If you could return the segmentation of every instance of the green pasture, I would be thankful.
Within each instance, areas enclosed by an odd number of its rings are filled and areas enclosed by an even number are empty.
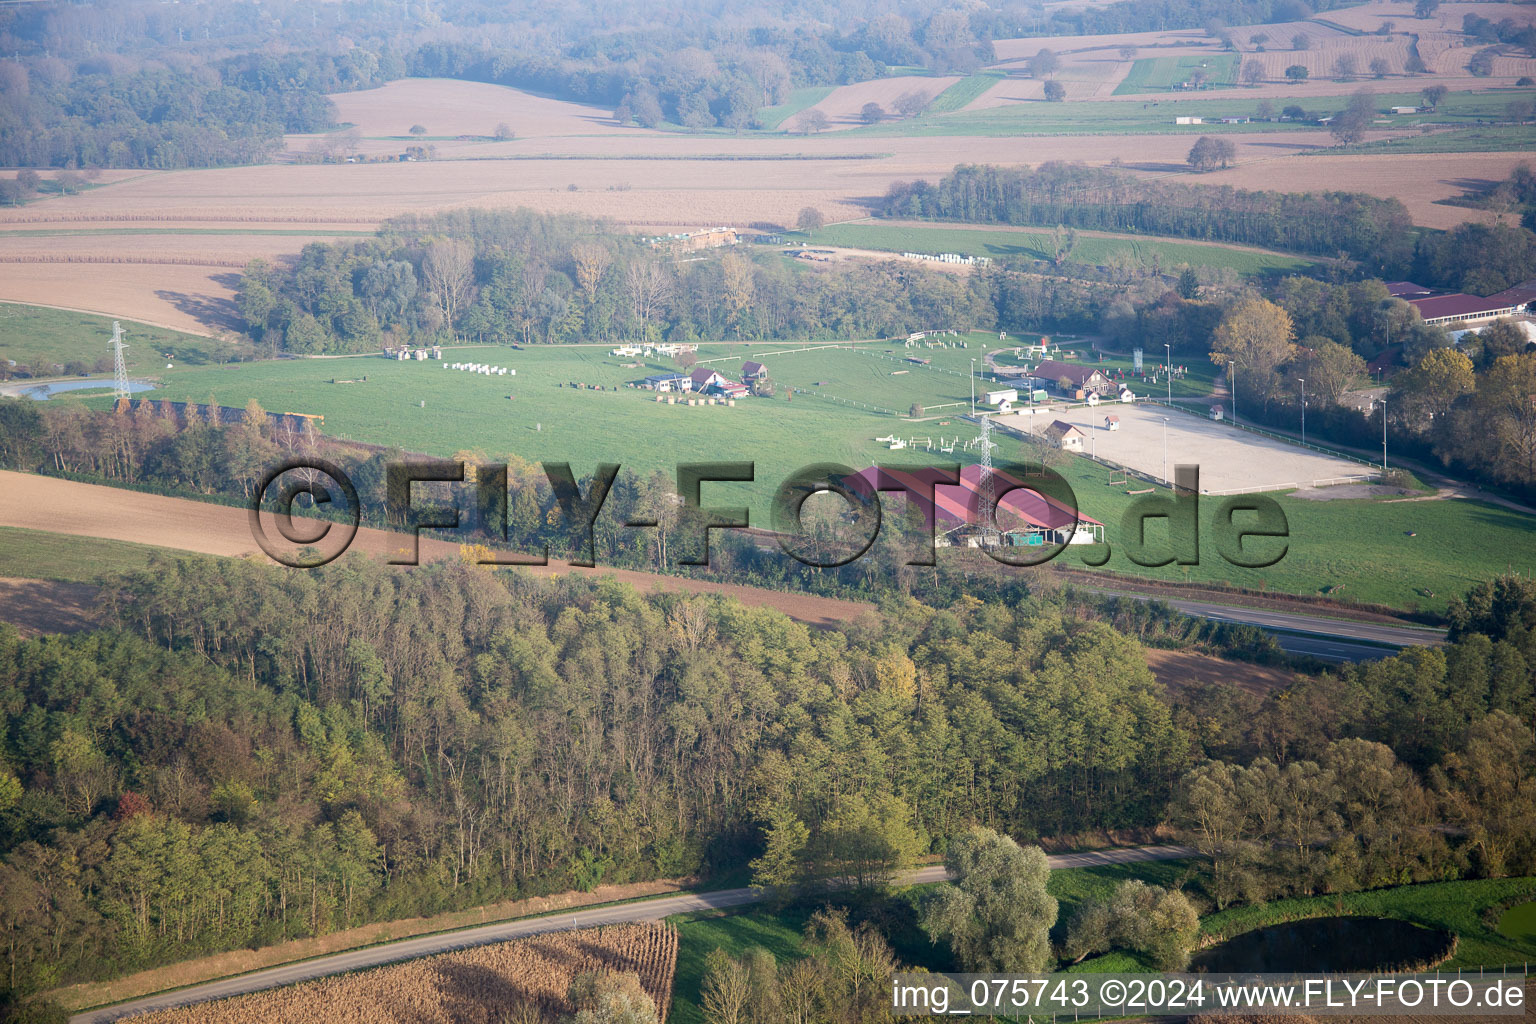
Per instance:
[[[850,134],[880,136],[960,136],[1188,134],[1192,138],[1203,134],[1302,131],[1318,131],[1317,125],[1303,122],[1252,122],[1244,124],[1176,125],[1176,116],[1197,116],[1209,119],[1254,115],[1261,100],[1244,95],[1241,89],[1224,90],[1216,98],[1204,93],[1171,94],[1141,103],[1130,101],[1111,102],[1073,98],[1071,83],[1066,83],[1067,97],[1063,102],[1031,101],[977,110],[965,110],[851,129]],[[1375,128],[1410,128],[1423,124],[1475,126],[1484,121],[1505,119],[1505,108],[1510,101],[1536,95],[1531,89],[1503,89],[1480,92],[1452,92],[1434,112],[1399,115],[1381,114]],[[1268,97],[1276,112],[1293,103],[1318,116],[1343,110],[1349,104],[1351,89],[1342,84],[1340,93],[1328,96]],[[1376,94],[1372,100],[1379,111],[1423,102],[1417,91]],[[1129,150],[1124,156],[1132,162],[1137,154]]]
[[[14,360],[24,368],[43,362],[63,364],[78,360],[94,370],[99,364],[108,376],[112,372],[111,354],[112,317],[16,303],[0,303],[0,359]],[[167,361],[181,368],[194,368],[248,356],[249,347],[121,319],[126,346],[125,358],[130,375],[164,375]]]
[[[777,129],[795,115],[819,102],[832,92],[835,87],[829,86],[812,86],[792,90],[784,103],[763,108],[758,115],[759,127],[764,130],[772,130]]]
[[[941,225],[922,227],[873,223],[832,224],[806,236],[795,235],[811,243],[901,252],[941,253],[947,252],[998,259],[1051,260],[1054,255],[1050,233],[1044,229],[973,228]],[[1155,265],[1164,272],[1184,265],[1226,268],[1244,276],[1300,272],[1313,265],[1315,260],[1261,249],[1130,235],[1079,234],[1071,257],[1074,262],[1103,266],[1121,257],[1148,268]]]
[[[1123,517],[1137,498],[1125,492],[1151,486],[1132,477],[1130,483],[1112,483],[1114,472],[1079,456],[1057,467],[1074,489],[1081,508],[1108,525],[1112,556],[1104,570],[1175,581],[1211,582],[1311,596],[1326,594],[1344,600],[1384,604],[1405,609],[1437,610],[1475,583],[1511,569],[1528,573],[1536,570],[1536,519],[1495,505],[1465,500],[1396,501],[1380,499],[1340,499],[1321,501],[1277,495],[1290,531],[1285,555],[1276,565],[1259,569],[1239,568],[1228,563],[1215,552],[1210,533],[1211,522],[1227,498],[1201,496],[1198,513],[1201,532],[1200,565],[1145,568],[1114,552]],[[1059,564],[1092,570],[1082,561],[1096,550],[1086,545],[1060,554]],[[1011,437],[993,456],[1000,461],[1021,459],[1023,445]],[[1148,544],[1161,544],[1166,537],[1166,520],[1151,520],[1147,530]],[[1253,541],[1256,551],[1271,552],[1282,541]]]
[[[1417,135],[1374,141],[1337,149],[1311,151],[1307,155],[1336,153],[1357,154],[1388,153],[1436,153],[1457,154],[1479,152],[1529,152],[1536,144],[1536,131],[1525,125],[1486,125],[1475,127],[1458,127],[1447,130],[1436,130]]]
[[[815,388],[823,395],[745,399],[733,407],[664,405],[649,392],[621,387],[623,383],[669,367],[662,364],[627,370],[603,348],[482,349],[450,355],[518,367],[518,377],[485,378],[445,369],[438,362],[403,363],[377,358],[301,360],[209,366],[171,375],[154,395],[239,406],[254,396],[267,410],[324,413],[328,435],[446,456],[468,449],[494,459],[510,455],[533,461],[568,461],[582,474],[600,462],[619,462],[644,475],[686,461],[741,460],[756,463],[755,483],[709,483],[704,496],[709,504],[749,506],[755,524],[765,524],[773,490],[791,471],[811,462],[837,462],[856,468],[879,462],[916,465],[969,461],[973,456],[924,451],[922,439],[975,434],[961,418],[969,404],[969,360],[980,359],[996,336],[970,335],[970,348],[923,349],[884,344],[794,352],[785,343],[702,348],[700,357],[734,377],[745,357],[762,360],[781,384]],[[1460,499],[1404,502],[1369,499],[1310,500],[1279,496],[1290,530],[1287,553],[1277,565],[1261,569],[1238,568],[1217,557],[1208,525],[1224,499],[1201,498],[1202,547],[1199,566],[1135,566],[1118,547],[1121,521],[1143,483],[1111,484],[1112,472],[1084,458],[1065,456],[1059,468],[1087,513],[1107,524],[1112,553],[1105,570],[1177,581],[1207,582],[1434,610],[1475,582],[1508,569],[1536,571],[1536,519],[1495,506]],[[1023,442],[1005,436],[995,456],[999,463],[1024,460]],[[960,402],[915,424],[904,417],[913,401],[929,406]],[[919,447],[893,452],[873,439],[889,435],[917,440]],[[1075,546],[1058,557],[1075,567],[1095,549]],[[894,408],[901,416],[882,415],[834,399]],[[931,368],[896,362],[908,355],[932,359]],[[1198,370],[1180,385],[1195,388],[1211,370]],[[602,391],[561,386],[571,381],[606,386]],[[1162,521],[1152,520],[1147,536],[1157,543]],[[328,381],[367,375],[366,383],[333,384]]]
[[[734,378],[748,357],[766,363],[776,382],[819,393],[743,399],[733,408],[658,404],[653,393],[622,385],[676,365],[662,361],[627,369],[605,346],[448,349],[448,361],[477,361],[514,367],[519,375],[491,378],[450,370],[438,362],[399,362],[374,356],[220,363],[227,351],[208,339],[128,323],[130,369],[160,381],[152,397],[242,406],[253,397],[270,411],[323,413],[328,435],[447,457],[466,449],[496,460],[511,455],[531,461],[568,461],[582,474],[601,462],[619,462],[643,474],[674,471],[679,461],[754,461],[754,483],[710,483],[704,493],[709,504],[750,506],[754,525],[768,525],[772,491],[790,472],[810,463],[922,465],[968,461],[973,455],[925,450],[925,440],[972,436],[977,429],[959,418],[969,410],[971,359],[980,368],[986,351],[1034,342],[1038,336],[1012,334],[1001,346],[989,331],[942,339],[944,347],[886,342],[847,347],[805,341],[703,346],[698,358]],[[1268,569],[1241,569],[1221,561],[1210,544],[1208,524],[1220,501],[1202,498],[1202,564],[1150,568],[1133,565],[1117,545],[1121,519],[1142,484],[1111,484],[1111,471],[1082,458],[1063,455],[1060,467],[1086,513],[1108,524],[1112,552],[1105,570],[1189,582],[1212,582],[1432,610],[1477,581],[1507,570],[1536,571],[1536,519],[1495,506],[1460,499],[1405,502],[1365,499],[1319,501],[1279,496],[1292,532],[1286,556]],[[0,305],[0,352],[23,363],[98,358],[106,353],[110,319],[34,307]],[[1206,364],[1186,359],[1193,373],[1176,384],[1176,398],[1207,394],[1216,370]],[[1003,437],[997,461],[1020,462],[1027,449],[1018,439]],[[873,439],[892,434],[917,445],[897,452]],[[1058,557],[1076,566],[1092,550],[1076,546]],[[110,399],[99,396],[68,400],[103,409]],[[916,424],[905,416],[914,401],[928,414]],[[1112,368],[1129,364],[1124,356],[1105,356],[1102,364]],[[876,412],[857,403],[894,410],[899,416]],[[176,369],[155,361],[171,352]],[[928,367],[906,362],[907,356],[930,360]],[[1145,358],[1155,365],[1162,354],[1148,350]],[[604,390],[568,386],[573,382],[603,386]]]
[[[57,534],[13,527],[0,527],[0,576],[85,583],[93,582],[101,575],[147,568],[151,554],[157,553],[170,554],[170,550],[136,543]]]
[[[953,112],[961,109],[982,95],[1007,75],[1002,71],[983,71],[961,79],[936,96],[922,114],[929,115]]]
[[[1136,60],[1126,77],[1114,91],[1115,95],[1136,94],[1171,88],[1179,83],[1189,81],[1197,71],[1206,74],[1207,88],[1229,87],[1236,83],[1237,57],[1235,53],[1209,56],[1154,57]]]
[[[1519,904],[1510,908],[1500,916],[1497,929],[1502,936],[1524,944],[1536,947],[1536,901]]]

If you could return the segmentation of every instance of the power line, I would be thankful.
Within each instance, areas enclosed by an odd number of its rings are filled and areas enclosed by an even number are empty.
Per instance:
[[[127,347],[123,342],[121,329],[119,321],[113,321],[113,330],[112,345],[114,352],[114,393],[116,399],[126,399],[130,397],[129,383],[124,354]]]

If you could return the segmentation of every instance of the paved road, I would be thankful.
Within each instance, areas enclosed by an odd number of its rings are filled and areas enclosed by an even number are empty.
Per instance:
[[[1293,653],[1308,654],[1332,660],[1363,660],[1382,657],[1397,649],[1412,646],[1439,646],[1445,644],[1445,630],[1427,627],[1343,619],[1269,609],[1165,597],[1156,594],[1089,587],[1096,592],[1140,600],[1159,600],[1186,614],[1216,620],[1257,626],[1275,635],[1282,648]]]
[[[70,1018],[70,1024],[96,1024],[134,1015],[198,1003],[445,952],[538,934],[611,924],[657,920],[680,913],[742,906],[760,901],[763,895],[756,889],[744,888],[655,898],[606,907],[574,911],[483,926],[396,942],[276,967],[80,1013]],[[1192,857],[1196,852],[1184,846],[1163,845],[1056,855],[1049,857],[1052,868],[1076,868]],[[942,865],[904,872],[898,880],[905,885],[944,880],[946,876]]]

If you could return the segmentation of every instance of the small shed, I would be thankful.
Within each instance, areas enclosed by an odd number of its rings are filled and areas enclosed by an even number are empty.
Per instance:
[[[1087,435],[1078,427],[1070,423],[1060,420],[1055,420],[1045,429],[1045,435],[1053,441],[1064,450],[1081,452],[1084,448]]]
[[[1105,429],[1111,431],[1118,431],[1120,428],[1120,420],[1118,416],[1112,414],[1105,417]]]
[[[1220,405],[1213,405],[1209,407],[1209,418],[1213,421],[1220,421],[1224,419],[1224,408]]]

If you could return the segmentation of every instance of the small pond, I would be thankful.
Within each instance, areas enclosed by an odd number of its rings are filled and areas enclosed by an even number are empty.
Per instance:
[[[33,385],[18,384],[9,386],[4,390],[19,396],[45,400],[55,395],[68,392],[93,389],[110,391],[115,384],[111,379],[80,379],[72,380],[46,382]],[[129,380],[129,393],[136,393],[151,390],[155,387],[151,382],[142,380]]]
[[[1421,927],[1399,920],[1367,917],[1328,917],[1273,925],[1244,933],[1195,955],[1189,970],[1212,973],[1251,973],[1302,971],[1363,972],[1418,968],[1444,959],[1454,949],[1454,934]]]

